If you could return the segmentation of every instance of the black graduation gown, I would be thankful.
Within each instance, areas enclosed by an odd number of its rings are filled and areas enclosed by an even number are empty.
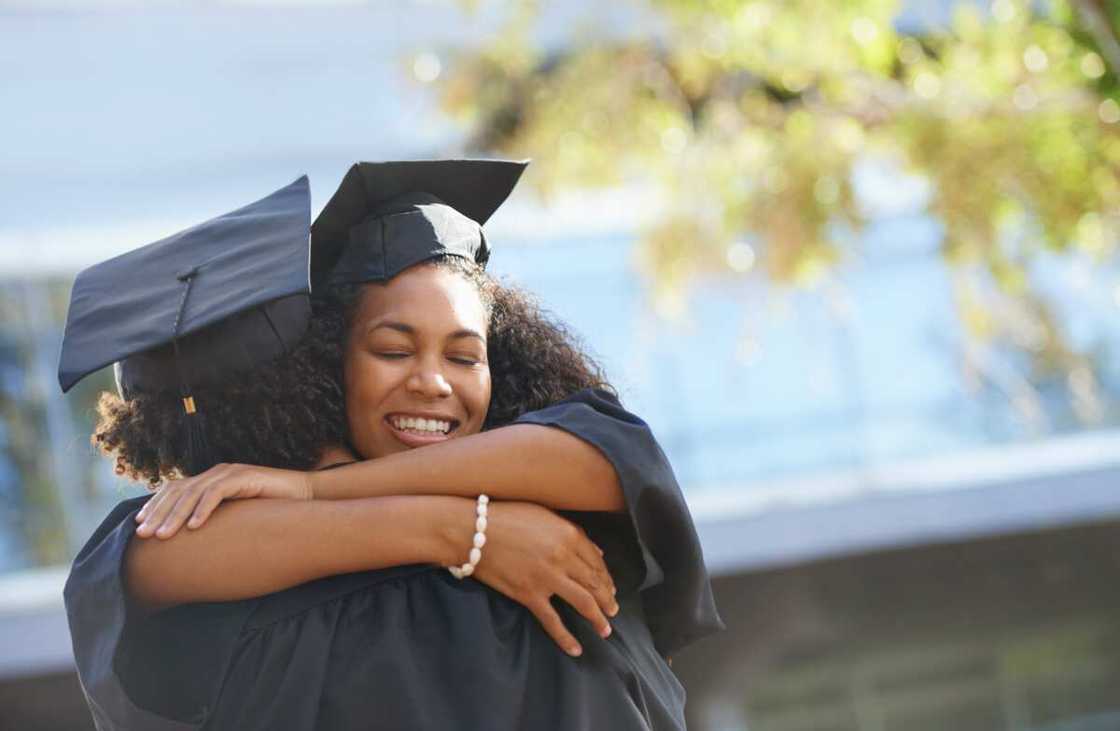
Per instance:
[[[524,415],[516,421],[559,427],[597,446],[618,470],[629,511],[625,514],[567,512],[602,548],[618,590],[620,613],[612,620],[613,634],[603,641],[571,607],[554,599],[563,619],[585,648],[580,659],[566,656],[525,608],[472,579],[456,580],[445,568],[415,565],[329,577],[252,600],[184,605],[144,618],[132,615],[123,587],[123,555],[136,527],[133,518],[148,496],[125,500],[113,510],[76,557],[64,592],[79,676],[97,726],[101,731],[223,729],[683,729],[685,693],[663,657],[721,627],[693,525],[672,471],[647,426],[604,391],[586,390],[548,408]]]

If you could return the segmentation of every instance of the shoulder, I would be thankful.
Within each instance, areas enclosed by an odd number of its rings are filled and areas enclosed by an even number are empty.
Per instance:
[[[537,423],[546,422],[551,418],[566,416],[605,417],[639,427],[647,427],[646,422],[623,406],[618,396],[614,392],[601,388],[584,388],[544,408],[523,414],[515,421],[525,423]]]

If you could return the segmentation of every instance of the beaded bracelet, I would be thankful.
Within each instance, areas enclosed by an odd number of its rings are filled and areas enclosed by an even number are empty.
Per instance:
[[[471,575],[481,559],[481,550],[486,541],[485,533],[487,526],[487,520],[489,497],[484,494],[480,494],[477,500],[476,511],[475,533],[473,537],[473,545],[470,551],[468,562],[461,565],[447,567],[450,573],[458,579],[462,579]]]

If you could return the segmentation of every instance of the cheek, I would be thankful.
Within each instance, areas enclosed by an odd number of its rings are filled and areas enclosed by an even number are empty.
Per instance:
[[[472,415],[472,420],[481,425],[487,414],[491,397],[491,379],[489,370],[485,369],[478,372],[467,387],[461,392],[461,396]]]
[[[362,417],[378,407],[382,400],[385,385],[390,381],[391,372],[386,374],[375,358],[362,353],[357,353],[346,358],[344,365],[344,376],[345,398],[348,417],[352,427],[362,422]]]

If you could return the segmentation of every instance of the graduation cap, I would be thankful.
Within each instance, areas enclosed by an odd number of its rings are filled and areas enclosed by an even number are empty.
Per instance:
[[[462,256],[485,267],[490,251],[481,227],[507,198],[527,166],[529,161],[481,160],[434,160],[430,161],[360,162],[353,165],[312,226],[312,269],[313,289],[338,284],[383,281],[420,262],[446,255]]]
[[[256,202],[79,272],[73,287],[59,364],[59,382],[64,393],[90,373],[116,362],[117,385],[123,397],[178,390],[183,398],[184,414],[193,417],[199,411],[190,392],[193,386],[216,384],[231,373],[248,370],[287,351],[304,335],[310,319],[309,274],[310,191],[306,176]],[[202,460],[198,418],[187,418],[191,450]]]

